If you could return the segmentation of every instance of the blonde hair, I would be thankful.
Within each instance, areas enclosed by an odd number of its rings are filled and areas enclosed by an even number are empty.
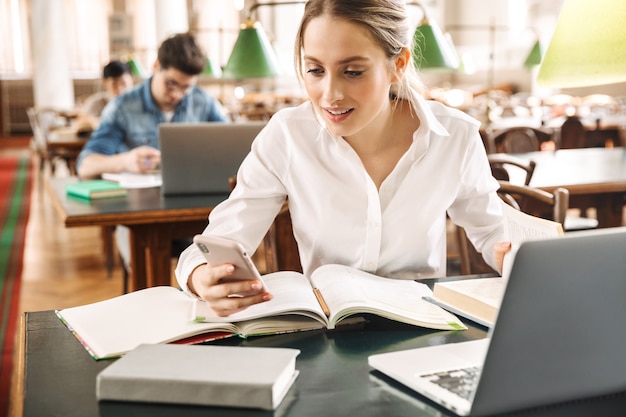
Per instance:
[[[303,37],[309,22],[313,19],[324,15],[356,24],[366,29],[373,39],[381,48],[391,62],[402,53],[405,48],[412,52],[412,40],[404,0],[307,0],[296,38],[294,49],[294,64],[298,77],[302,82],[304,73],[303,54]],[[399,98],[407,100],[415,107],[416,103],[415,93],[423,93],[424,87],[412,57],[408,61],[404,74],[399,82],[393,86],[391,93]]]

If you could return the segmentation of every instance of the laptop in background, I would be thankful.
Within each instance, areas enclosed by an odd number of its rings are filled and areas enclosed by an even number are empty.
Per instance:
[[[626,392],[626,373],[623,365],[626,334],[623,324],[626,314],[626,227],[569,233],[559,238],[526,242],[522,244],[515,258],[497,319],[486,339],[370,355],[368,362],[372,367],[459,415],[483,416],[520,410]],[[463,387],[456,387],[454,380],[466,371],[447,372],[456,368],[470,369],[474,367],[479,370],[477,379]],[[469,394],[467,400],[459,397],[465,390]]]
[[[254,139],[267,122],[222,123],[218,122],[206,122],[204,123],[165,123],[159,125],[159,144],[161,152],[161,171],[162,183],[161,190],[164,195],[230,194],[228,179],[236,174],[241,163],[249,152]]]

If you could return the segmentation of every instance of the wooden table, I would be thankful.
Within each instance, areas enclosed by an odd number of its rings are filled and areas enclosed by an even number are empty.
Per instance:
[[[143,288],[160,285],[171,285],[171,240],[192,236],[203,231],[207,224],[209,212],[220,202],[227,198],[227,194],[188,196],[163,196],[159,187],[135,189],[129,189],[127,197],[110,198],[91,201],[67,196],[65,189],[66,183],[79,181],[74,177],[67,178],[51,178],[47,185],[56,209],[66,227],[99,226],[109,226],[124,225],[130,229],[130,245],[131,267],[128,290],[133,291]]]
[[[46,146],[51,159],[60,158],[65,161],[71,174],[76,176],[76,161],[89,136],[82,136],[78,134],[76,128],[72,126],[54,129],[50,131],[47,137]]]
[[[568,188],[570,195],[570,207],[577,208],[596,207],[599,227],[617,227],[624,224],[623,213],[623,208],[626,203],[626,148],[590,148],[559,150],[552,152],[534,152],[514,155],[524,159],[533,159],[536,163],[536,167],[530,182],[530,186],[552,191],[560,187]]]

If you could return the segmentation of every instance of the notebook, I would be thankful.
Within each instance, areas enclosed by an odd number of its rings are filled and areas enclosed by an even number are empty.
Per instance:
[[[510,412],[610,394],[626,392],[626,374],[622,365],[626,340],[623,322],[626,317],[626,227],[569,233],[559,238],[526,242],[522,244],[515,258],[496,322],[485,339],[376,354],[367,358],[370,366],[459,415],[479,416]],[[458,368],[478,368],[479,377],[453,393],[445,386],[453,384],[455,378],[465,374],[458,370],[455,377],[446,376],[448,371]],[[465,390],[468,394],[467,400],[459,397]]]
[[[250,150],[252,141],[264,126],[266,122],[225,123],[216,122],[207,122],[203,123],[167,123],[159,125],[159,144],[161,152],[161,158],[162,194],[168,195],[228,194],[230,190],[228,181],[229,177],[236,175],[239,166]]]

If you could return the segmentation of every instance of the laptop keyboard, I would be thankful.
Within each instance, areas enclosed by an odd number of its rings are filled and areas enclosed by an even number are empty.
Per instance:
[[[471,395],[477,384],[481,369],[480,367],[470,367],[468,368],[458,369],[421,375],[420,377],[425,379],[449,391],[454,393],[462,398],[469,400]]]

